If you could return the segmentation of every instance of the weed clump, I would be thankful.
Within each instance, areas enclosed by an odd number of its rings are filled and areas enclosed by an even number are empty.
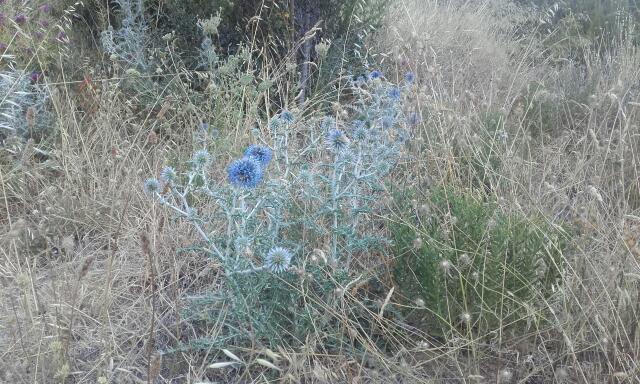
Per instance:
[[[351,279],[357,259],[368,251],[380,250],[388,241],[383,234],[372,229],[370,223],[377,202],[384,194],[384,181],[397,162],[408,137],[400,89],[380,77],[364,82],[350,81],[351,92],[354,96],[338,119],[332,116],[322,116],[309,120],[314,128],[306,141],[296,137],[294,129],[301,117],[285,109],[270,119],[268,136],[255,131],[254,139],[261,143],[248,146],[240,159],[232,160],[226,167],[226,180],[216,180],[216,169],[225,168],[205,148],[197,150],[186,168],[165,167],[158,178],[147,179],[143,186],[145,193],[191,224],[202,239],[190,249],[214,259],[225,275],[223,286],[193,298],[186,317],[195,324],[210,325],[226,313],[223,335],[216,340],[199,338],[189,343],[186,348],[245,344],[256,340],[268,345],[300,345],[310,333],[318,335],[337,347],[340,340],[333,332],[343,289]]]
[[[425,200],[411,202],[407,195],[396,198],[405,215],[402,220],[391,225],[398,262],[395,269],[396,280],[408,297],[420,299],[424,306],[413,310],[442,336],[464,331],[465,327],[481,338],[503,328],[515,329],[544,319],[541,303],[550,297],[561,276],[564,241],[561,230],[539,220],[521,215],[502,213],[494,203],[469,192],[454,192],[449,188],[435,189]]]

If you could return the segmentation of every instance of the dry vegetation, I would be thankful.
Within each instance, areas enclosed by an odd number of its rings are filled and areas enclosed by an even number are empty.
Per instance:
[[[274,351],[262,345],[226,345],[227,351],[249,365],[247,369],[207,368],[211,363],[235,359],[217,349],[162,353],[196,336],[218,337],[225,319],[203,331],[181,319],[188,298],[221,285],[221,270],[214,260],[184,249],[198,239],[192,228],[146,198],[140,185],[148,175],[156,174],[169,159],[188,159],[192,151],[191,136],[204,111],[188,104],[189,84],[177,74],[170,91],[159,90],[152,105],[141,109],[121,87],[123,72],[94,73],[91,81],[50,83],[57,120],[55,145],[43,154],[33,141],[8,140],[0,154],[0,383],[198,383],[202,382],[407,383],[640,383],[640,195],[638,155],[640,135],[640,54],[632,43],[621,37],[605,49],[586,48],[577,62],[550,55],[549,43],[555,35],[521,28],[540,19],[532,10],[503,1],[446,2],[426,0],[396,0],[386,18],[386,25],[370,42],[370,50],[389,78],[415,72],[417,89],[411,103],[423,118],[412,134],[409,148],[394,176],[397,184],[426,189],[442,186],[496,200],[501,212],[540,217],[566,234],[561,282],[549,298],[526,318],[528,326],[518,332],[497,331],[480,335],[451,324],[451,333],[437,337],[417,322],[384,315],[385,309],[401,311],[425,305],[396,288],[392,270],[396,255],[372,255],[360,264],[369,266],[353,276],[372,276],[345,289],[340,307],[326,307],[355,349],[329,350],[317,334],[296,348],[284,346]],[[255,119],[248,115],[222,132],[217,160],[224,165],[246,142]],[[366,333],[350,310],[366,300],[378,303],[380,313],[369,313],[376,334]],[[279,93],[287,94],[292,86],[284,68],[273,68]],[[486,162],[481,187],[467,159],[476,157]],[[382,215],[391,222],[405,219],[392,203]],[[487,148],[500,165],[493,167],[485,155]],[[301,109],[311,111],[321,100],[312,100]],[[301,121],[295,129],[309,129]]]

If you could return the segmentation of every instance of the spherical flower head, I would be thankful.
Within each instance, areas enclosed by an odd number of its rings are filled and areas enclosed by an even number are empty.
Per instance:
[[[269,123],[269,126],[272,131],[276,131],[282,126],[283,122],[280,118],[279,116],[276,116],[272,118]]]
[[[408,119],[408,123],[413,126],[417,125],[421,122],[421,118],[419,114],[417,112],[413,112],[409,115]]]
[[[395,123],[395,118],[392,116],[386,115],[388,116],[383,116],[381,120],[382,127],[385,129],[388,129],[392,127]]]
[[[374,70],[370,72],[369,77],[370,80],[374,80],[381,79],[383,76],[382,72],[378,70]]]
[[[234,241],[234,247],[237,252],[240,252],[251,246],[251,242],[250,239],[245,236],[238,236]]]
[[[247,157],[252,158],[259,162],[262,167],[265,168],[267,167],[273,156],[273,151],[269,148],[265,146],[257,145],[250,145],[246,150],[244,154]]]
[[[26,16],[22,14],[19,14],[15,16],[14,21],[19,25],[23,25],[27,20]]]
[[[51,10],[51,5],[47,3],[44,3],[40,8],[40,10],[44,13],[49,13]]]
[[[287,110],[283,110],[279,115],[280,120],[285,123],[289,124],[293,123],[295,119],[295,115],[291,112]]]
[[[327,116],[322,119],[322,120],[320,124],[320,128],[325,131],[327,131],[332,130],[336,128],[336,121],[332,116]]]
[[[416,77],[414,73],[412,72],[407,72],[406,74],[405,72],[404,78],[407,83],[410,84],[414,83]]]
[[[357,119],[352,121],[352,126],[354,130],[356,130],[360,128],[364,128],[366,124],[365,121]]]
[[[61,31],[56,35],[56,40],[60,42],[66,43],[68,41],[68,37],[66,33]]]
[[[365,140],[367,137],[367,130],[364,125],[360,125],[356,127],[355,127],[353,131],[353,136],[355,140],[361,141]]]
[[[331,129],[327,135],[326,143],[329,148],[335,152],[339,152],[347,148],[350,142],[348,138],[344,133],[344,132],[338,129]]]
[[[394,86],[390,88],[388,92],[388,96],[393,100],[396,101],[400,100],[401,96],[401,92],[399,88],[396,86]]]
[[[32,71],[30,75],[30,80],[34,83],[35,83],[41,78],[42,74],[43,73],[36,71]]]
[[[227,170],[229,180],[231,184],[237,187],[247,189],[255,188],[262,179],[263,175],[262,167],[258,161],[252,158],[246,157],[245,158],[233,161],[229,166]]]
[[[151,178],[148,179],[144,181],[143,188],[144,192],[149,195],[155,195],[155,194],[160,192],[160,186],[158,180]]]
[[[195,152],[192,157],[192,161],[194,168],[198,169],[202,169],[204,167],[208,165],[211,160],[211,157],[207,150],[202,149]]]
[[[285,271],[289,268],[293,255],[288,249],[280,247],[273,247],[267,254],[265,258],[265,266],[270,270],[275,273],[280,273]]]
[[[165,183],[170,184],[175,182],[177,178],[177,174],[174,168],[170,166],[165,166],[160,173],[160,180]]]

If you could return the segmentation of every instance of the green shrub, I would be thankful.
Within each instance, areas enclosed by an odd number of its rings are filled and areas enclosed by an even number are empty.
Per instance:
[[[407,296],[419,302],[418,314],[423,317],[436,334],[445,335],[455,329],[472,331],[481,337],[501,328],[512,328],[539,318],[541,301],[551,296],[553,285],[557,283],[561,269],[561,252],[564,245],[560,230],[537,219],[501,213],[493,203],[467,192],[457,193],[447,189],[438,189],[422,202],[407,196],[398,197],[397,201],[404,215],[403,220],[391,226],[398,260],[395,270],[396,280]]]
[[[321,333],[328,345],[338,347],[341,343],[339,335],[325,333],[336,326],[336,308],[339,298],[335,290],[348,283],[348,274],[321,263],[309,263],[303,272],[282,274],[245,274],[229,280],[229,290],[190,299],[189,304],[182,316],[198,329],[210,329],[220,322],[221,317],[226,319],[219,338],[215,340],[199,337],[178,348],[183,350],[196,349],[222,348],[232,345],[243,345],[257,341],[273,348],[280,346],[301,345],[309,335]]]

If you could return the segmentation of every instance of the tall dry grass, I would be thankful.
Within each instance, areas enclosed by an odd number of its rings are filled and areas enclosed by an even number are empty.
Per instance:
[[[501,335],[490,345],[477,345],[478,349],[496,357],[493,380],[500,380],[500,370],[511,370],[513,382],[638,382],[640,374],[637,362],[640,340],[638,332],[640,251],[638,243],[638,184],[637,169],[640,56],[631,41],[623,38],[585,51],[581,61],[560,61],[548,54],[549,36],[537,33],[537,15],[530,10],[499,1],[467,2],[399,1],[389,20],[388,32],[380,43],[380,51],[386,51],[389,68],[400,74],[407,70],[416,71],[421,95],[415,108],[428,115],[417,134],[419,156],[406,167],[407,177],[434,185],[456,185],[461,192],[473,187],[464,156],[477,154],[488,145],[501,165],[484,176],[486,194],[500,202],[503,211],[543,216],[551,223],[566,229],[570,244],[564,255],[566,269],[559,290],[547,304],[551,319],[550,325],[537,329],[533,327],[528,335]],[[498,116],[508,137],[505,144],[486,142],[486,116]],[[460,377],[468,377],[468,371],[482,371],[492,364],[480,359],[473,359],[462,368],[454,369]],[[521,33],[526,24],[530,33]]]

